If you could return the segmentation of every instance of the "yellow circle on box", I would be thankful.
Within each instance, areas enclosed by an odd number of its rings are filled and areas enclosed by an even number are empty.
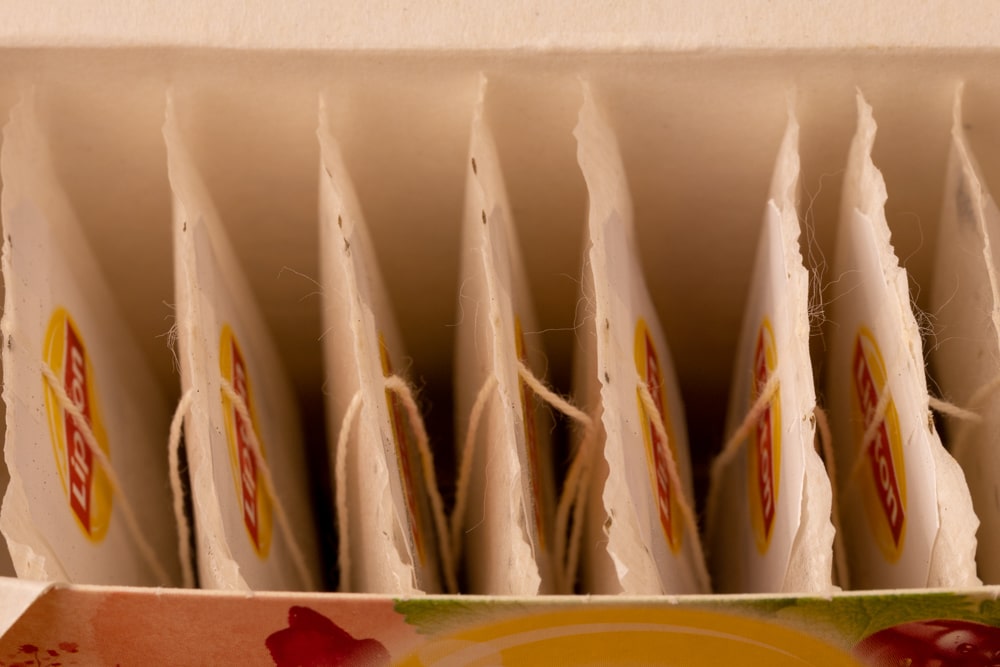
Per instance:
[[[395,664],[407,667],[432,667],[490,665],[516,665],[520,667],[563,665],[608,667],[618,665],[684,665],[692,667],[727,665],[781,667],[786,665],[841,666],[858,664],[849,652],[803,632],[759,619],[700,610],[639,606],[590,608],[583,602],[580,607],[536,614],[526,611],[520,616],[434,637],[410,655]]]

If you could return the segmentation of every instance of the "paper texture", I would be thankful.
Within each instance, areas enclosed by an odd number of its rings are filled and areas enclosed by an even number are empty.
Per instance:
[[[460,457],[469,432],[472,409],[486,384],[495,382],[482,418],[476,426],[472,475],[463,532],[470,593],[529,595],[557,592],[553,558],[553,486],[550,464],[549,430],[540,420],[535,396],[518,374],[519,359],[530,368],[542,368],[543,350],[527,332],[537,331],[531,298],[493,136],[484,115],[484,98],[488,88],[484,77],[472,121],[463,223],[456,380],[456,420]]]
[[[955,101],[943,207],[938,235],[936,263],[930,308],[935,314],[936,334],[930,362],[944,399],[980,415],[979,419],[949,419],[946,443],[964,471],[979,520],[977,560],[979,576],[987,583],[1000,583],[1000,476],[1000,394],[997,390],[1000,377],[1000,287],[996,270],[1000,263],[1000,212],[980,172],[963,127],[962,92],[959,88]]]
[[[438,544],[417,449],[406,415],[398,399],[386,389],[386,376],[396,373],[405,376],[406,357],[353,186],[337,144],[330,131],[325,103],[321,103],[318,137],[321,150],[320,183],[320,262],[323,291],[324,343],[327,384],[328,431],[332,448],[344,428],[350,428],[346,477],[350,543],[339,548],[349,550],[351,569],[348,581],[342,581],[342,589],[400,595],[442,591]],[[347,424],[345,415],[356,393],[362,402],[356,425]]]
[[[975,585],[975,532],[978,525],[961,471],[942,446],[929,410],[920,334],[910,306],[907,278],[894,253],[884,210],[887,189],[870,156],[876,130],[871,108],[858,92],[858,128],[851,150],[845,177],[836,255],[831,274],[837,277],[829,295],[831,328],[827,386],[831,426],[836,451],[841,517],[849,559],[850,585],[855,588],[955,587]],[[867,432],[871,446],[861,446]]]
[[[37,119],[33,92],[29,92],[13,111],[5,130],[2,156],[4,241],[3,262],[6,307],[2,319],[4,387],[7,423],[5,458],[11,477],[0,515],[0,523],[19,577],[97,584],[169,585],[179,578],[176,538],[167,473],[166,436],[170,410],[116,304],[112,286],[107,284],[54,173],[47,141]],[[79,409],[118,477],[122,494],[113,494],[108,473],[87,446],[84,432],[43,373],[47,366],[71,403]],[[141,554],[137,534],[149,544],[161,569]],[[126,524],[127,506],[136,514],[138,533]]]
[[[578,158],[589,192],[588,232],[589,236],[582,287],[587,312],[578,337],[584,341],[580,365],[581,394],[590,414],[600,415],[604,437],[598,441],[583,545],[583,582],[587,592],[643,594],[699,592],[691,529],[679,512],[678,493],[691,498],[690,465],[684,415],[670,354],[639,265],[632,219],[632,207],[616,137],[599,110],[588,84],[584,84],[584,102],[575,132],[578,142]],[[668,432],[667,443],[655,432],[639,396],[639,382],[647,385]],[[665,471],[667,457],[674,457],[684,489],[672,488]]]
[[[799,128],[792,109],[781,146],[765,212],[735,365],[725,434],[729,439],[739,427],[775,373],[779,382],[762,415],[752,425],[736,456],[712,482],[720,486],[709,493],[719,504],[708,508],[708,548],[716,592],[825,592],[832,589],[832,558],[831,490],[823,465],[814,448],[816,400],[809,352],[808,279],[799,248],[798,188],[799,168]]]
[[[172,100],[169,96],[163,133],[166,141],[170,182],[174,197],[174,247],[178,337],[182,390],[196,392],[184,428],[189,463],[201,586],[209,588],[278,590],[307,588],[319,582],[317,549],[300,428],[294,393],[210,198],[191,159]],[[275,494],[288,512],[289,526],[304,556],[308,582],[296,568],[291,545],[282,531],[275,501],[264,489],[263,474],[249,446],[248,431],[254,430],[275,485]],[[223,378],[244,399],[252,423],[247,424],[223,389]]]

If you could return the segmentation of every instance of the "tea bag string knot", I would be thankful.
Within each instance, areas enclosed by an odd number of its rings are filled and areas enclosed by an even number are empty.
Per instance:
[[[673,490],[684,521],[688,524],[694,556],[695,574],[701,589],[706,592],[711,591],[711,583],[700,538],[697,520],[680,478],[673,450],[669,445],[669,437],[659,407],[654,400],[646,383],[638,377],[636,384],[644,410],[657,434],[663,441],[668,454],[665,459],[670,486]]]
[[[454,554],[448,539],[448,523],[441,494],[438,486],[433,455],[425,425],[410,385],[396,374],[384,377],[384,388],[394,394],[402,403],[414,432],[421,463],[421,472],[430,502],[446,589],[451,593],[457,593],[457,578]],[[334,468],[339,549],[338,560],[342,591],[349,585],[351,572],[349,513],[346,485],[348,444],[351,431],[363,404],[362,391],[358,390],[352,397],[344,414],[336,446]]]
[[[82,435],[89,452],[103,471],[111,489],[113,496],[117,498],[126,527],[141,556],[155,576],[161,586],[172,586],[172,580],[156,551],[145,537],[133,507],[124,490],[119,477],[112,464],[110,458],[101,447],[87,417],[81,408],[68,394],[63,384],[48,364],[42,364],[41,369],[43,377],[63,411],[71,418]]]
[[[252,454],[266,494],[270,498],[274,511],[275,518],[297,573],[305,590],[315,590],[315,585],[303,552],[293,530],[286,510],[280,496],[277,492],[271,469],[263,455],[258,436],[246,402],[226,378],[220,376],[219,380],[222,393],[230,401],[242,421],[252,426],[245,431],[247,444]]]
[[[462,447],[456,489],[456,498],[451,519],[451,544],[456,557],[462,552],[462,528],[469,497],[469,488],[479,428],[487,403],[497,388],[498,382],[495,374],[490,374],[480,387],[470,411],[469,424]],[[580,524],[581,497],[586,484],[581,484],[586,461],[586,452],[581,445],[571,465],[558,504],[556,523],[555,554],[560,583],[565,584],[576,568],[565,563],[566,543],[566,531],[570,510],[576,505],[574,527]],[[517,361],[518,376],[532,391],[539,398],[568,417],[581,424],[587,433],[593,432],[593,420],[584,412],[551,389],[530,370],[522,360]]]

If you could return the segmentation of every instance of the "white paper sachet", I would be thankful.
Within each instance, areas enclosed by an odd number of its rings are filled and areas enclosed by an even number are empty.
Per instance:
[[[1000,493],[1000,322],[1000,281],[996,272],[1000,263],[1000,211],[986,186],[966,137],[962,121],[961,89],[956,95],[942,217],[936,246],[937,252],[930,309],[936,314],[936,344],[931,353],[930,364],[945,398],[973,412],[973,416],[950,420],[947,439],[952,454],[962,466],[980,522],[977,558],[979,575],[987,583],[1000,585],[1000,507],[996,504]]]
[[[816,593],[832,590],[833,544],[834,530],[830,519],[832,499],[829,480],[814,446],[816,398],[809,352],[808,281],[799,246],[800,227],[798,214],[799,128],[792,109],[779,153],[764,216],[735,365],[725,433],[729,441],[714,466],[708,513],[708,550],[717,592],[767,592]],[[751,421],[750,413],[759,407],[760,415]]]
[[[90,584],[175,585],[179,578],[177,534],[172,512],[165,446],[171,409],[115,302],[115,298],[56,177],[48,144],[37,118],[32,92],[15,107],[4,131],[2,155],[5,307],[2,321],[4,389],[7,423],[5,458],[11,476],[0,520],[18,576]]]
[[[315,531],[309,496],[303,443],[294,393],[212,202],[190,156],[169,96],[164,128],[174,212],[174,248],[178,336],[182,388],[195,396],[185,418],[185,434],[192,490],[200,582],[206,588],[272,590],[313,589],[320,583]]]
[[[582,555],[582,577],[586,592],[643,594],[708,592],[708,582],[697,541],[697,526],[685,519],[679,503],[682,493],[691,508],[692,495],[690,465],[685,420],[670,353],[642,275],[634,234],[632,206],[616,136],[598,109],[588,84],[584,84],[584,101],[575,131],[578,144],[578,160],[589,191],[589,242],[584,264],[583,297],[590,306],[578,335],[585,347],[577,364],[578,392],[591,415],[600,415],[602,433],[596,439]],[[642,385],[661,418],[668,437],[661,437],[644,402]],[[683,488],[671,483],[668,467],[674,460]]]
[[[519,361],[531,368],[540,368],[544,359],[540,346],[526,346],[524,331],[536,331],[533,307],[494,141],[484,116],[483,101],[487,84],[483,80],[473,118],[463,221],[456,370],[457,431],[461,457],[473,455],[461,533],[470,592],[487,594],[528,595],[557,592],[557,575],[553,565],[553,484],[550,465],[549,429],[540,424],[533,393],[519,374]],[[473,422],[472,416],[478,402],[482,407],[481,416]]]
[[[439,544],[428,492],[423,474],[412,422],[400,398],[386,384],[405,354],[356,195],[337,144],[329,128],[326,107],[321,100],[318,136],[321,152],[320,181],[320,257],[323,310],[328,428],[331,443],[344,448],[344,487],[337,490],[341,515],[348,514],[348,524],[341,527],[341,589],[402,595],[442,591]]]
[[[827,394],[838,476],[841,522],[848,554],[850,585],[855,588],[960,587],[978,584],[975,572],[976,519],[962,472],[942,446],[930,412],[920,334],[910,304],[906,273],[894,254],[884,210],[886,191],[883,179],[870,158],[876,130],[871,108],[858,92],[858,124],[845,175],[832,284],[828,297],[830,316]]]

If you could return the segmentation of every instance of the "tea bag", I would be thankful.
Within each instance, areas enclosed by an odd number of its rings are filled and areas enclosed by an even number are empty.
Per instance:
[[[189,154],[172,99],[168,96],[164,135],[166,141],[169,176],[174,198],[174,241],[178,339],[183,395],[194,396],[183,422],[191,482],[201,586],[208,588],[273,590],[314,589],[319,583],[318,555],[299,417],[291,386],[211,200]]]
[[[837,277],[829,290],[830,319],[827,391],[841,502],[840,514],[848,555],[852,588],[962,587],[978,584],[975,572],[976,529],[978,524],[961,469],[942,447],[930,412],[919,329],[910,306],[907,278],[894,253],[884,211],[886,191],[883,179],[870,158],[876,130],[871,108],[858,92],[858,128],[852,144],[844,182],[836,255],[832,275]]]
[[[469,471],[467,484],[459,477],[459,502],[455,536],[463,541],[470,592],[488,594],[527,595],[558,592],[557,576],[553,560],[553,484],[550,465],[549,429],[541,422],[534,395],[519,369],[540,368],[545,359],[540,345],[526,346],[525,331],[536,331],[533,307],[494,141],[483,112],[486,82],[483,78],[473,116],[463,223],[456,368],[457,433],[460,445],[459,457]]]
[[[394,370],[405,355],[361,210],[339,149],[330,130],[325,103],[321,102],[318,136],[321,152],[320,179],[320,258],[323,304],[328,430],[338,456],[337,490],[340,537],[341,589],[402,595],[442,591],[441,567],[449,589],[454,590],[453,569],[448,553],[438,547],[447,534],[421,419],[405,382]]]
[[[3,266],[6,306],[2,317],[4,390],[7,423],[5,458],[10,478],[0,514],[0,524],[18,577],[92,584],[173,586],[179,579],[177,533],[172,513],[165,444],[171,410],[136,342],[57,179],[47,141],[36,114],[33,91],[15,107],[4,130],[2,156]]]
[[[809,352],[808,277],[799,248],[798,186],[799,172],[799,126],[790,107],[788,123],[779,153],[764,216],[736,360],[725,432],[729,440],[713,467],[708,514],[708,544],[713,580],[718,592],[763,592],[822,593],[832,589],[833,545],[834,531],[831,522],[831,487],[822,462],[814,448],[816,400]]]
[[[601,421],[592,441],[579,444],[593,467],[582,486],[591,495],[586,503],[586,525],[582,543],[582,580],[586,592],[642,594],[708,593],[709,584],[692,509],[692,486],[685,419],[670,353],[642,275],[633,227],[632,206],[616,137],[595,102],[589,84],[584,84],[584,101],[575,132],[578,143],[578,160],[589,190],[588,242],[581,285],[587,313],[577,336],[584,345],[577,362],[577,391],[589,413]]]
[[[951,452],[962,466],[981,525],[979,530],[977,559],[979,576],[987,583],[1000,585],[1000,509],[995,501],[1000,494],[1000,400],[1000,285],[997,274],[1000,257],[1000,211],[985,184],[963,128],[961,89],[955,99],[951,142],[931,299],[931,309],[936,315],[936,344],[931,352],[930,363],[944,397],[971,412],[949,420],[947,435]]]

